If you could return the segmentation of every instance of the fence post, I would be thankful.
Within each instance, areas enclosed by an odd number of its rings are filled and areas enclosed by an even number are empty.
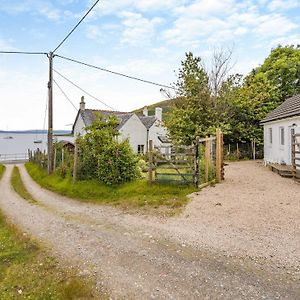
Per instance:
[[[64,165],[64,149],[62,146],[62,154],[61,161],[63,167]]]
[[[55,171],[56,167],[57,152],[56,146],[55,145],[54,152],[54,156],[53,167],[53,171]]]
[[[200,146],[199,148],[200,142],[200,138],[198,135],[196,138],[196,143],[195,160],[195,177],[194,179],[195,185],[198,189],[199,183],[199,168],[200,152]]]
[[[217,182],[221,182],[224,177],[223,170],[223,135],[220,129],[218,128],[216,131],[216,178]]]
[[[149,140],[148,155],[149,153],[149,161],[148,178],[148,182],[151,184],[153,180],[153,140]]]
[[[73,174],[73,183],[75,183],[77,179],[77,172],[78,156],[78,146],[76,140],[75,142],[74,155],[74,159]]]
[[[205,182],[208,182],[209,180],[209,168],[211,164],[211,137],[210,139],[207,135],[206,137],[205,146]]]

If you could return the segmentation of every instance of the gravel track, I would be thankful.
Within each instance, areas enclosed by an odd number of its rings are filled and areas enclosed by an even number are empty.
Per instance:
[[[294,299],[300,299],[299,272],[299,200],[300,186],[289,180],[285,180],[252,162],[230,164],[226,181],[222,184],[193,195],[193,199],[181,216],[170,218],[159,218],[147,216],[132,215],[113,208],[74,201],[42,189],[30,178],[23,166],[20,166],[21,175],[26,187],[42,205],[32,205],[21,199],[11,189],[9,179],[12,167],[8,166],[0,185],[0,205],[5,214],[15,223],[26,231],[50,245],[54,254],[63,261],[79,267],[82,274],[95,276],[99,289],[105,286],[109,291],[113,299],[122,298],[151,299]]]

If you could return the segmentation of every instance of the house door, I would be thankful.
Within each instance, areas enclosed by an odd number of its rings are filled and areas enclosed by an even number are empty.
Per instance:
[[[295,128],[293,127],[289,127],[289,131],[288,146],[288,164],[291,165],[292,163],[292,150],[293,136],[295,133]]]

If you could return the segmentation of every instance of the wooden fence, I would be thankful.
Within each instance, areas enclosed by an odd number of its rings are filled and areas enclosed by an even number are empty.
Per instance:
[[[293,178],[297,180],[300,180],[300,134],[293,134],[292,137],[292,170]]]
[[[175,146],[161,147],[158,149],[153,149],[153,144],[150,140],[149,147],[149,172],[148,179],[150,183],[154,182],[163,182],[179,184],[194,184],[201,187],[206,185],[213,181],[220,182],[224,179],[224,155],[223,136],[222,132],[218,129],[215,136],[213,136],[202,138],[197,138],[193,146]]]

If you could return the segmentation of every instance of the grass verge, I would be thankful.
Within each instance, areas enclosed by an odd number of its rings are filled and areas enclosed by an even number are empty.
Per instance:
[[[33,204],[37,204],[37,202],[33,197],[28,191],[24,185],[21,178],[19,170],[20,169],[16,166],[14,166],[13,171],[11,177],[11,184],[16,193],[17,193],[24,199]]]
[[[1,164],[0,165],[0,179],[1,179],[3,175],[5,170],[5,166]]]
[[[48,176],[47,172],[35,164],[31,163],[27,163],[26,168],[31,177],[42,186],[53,191],[66,196],[84,201],[88,201],[98,203],[118,205],[127,208],[148,206],[156,208],[163,206],[169,208],[179,208],[186,204],[188,201],[187,195],[197,190],[191,186],[174,185],[156,184],[156,183],[149,185],[146,179],[143,179],[128,183],[116,186],[107,186],[93,180],[85,181],[79,181],[73,184],[71,178],[63,178],[55,174]]]
[[[17,229],[7,223],[0,212],[0,299],[39,299],[43,300],[66,299],[94,299],[92,284],[90,279],[86,280],[76,275],[75,269],[62,269],[54,258],[48,255],[40,246],[25,235],[20,233]]]

